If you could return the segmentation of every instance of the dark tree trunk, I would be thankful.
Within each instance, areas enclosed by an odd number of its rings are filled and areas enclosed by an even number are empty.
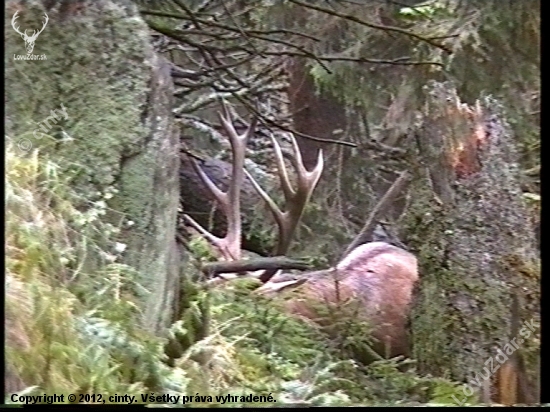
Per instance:
[[[341,138],[346,127],[345,106],[339,102],[336,97],[322,90],[317,93],[313,77],[310,73],[304,58],[289,59],[289,89],[288,93],[294,128],[297,132],[324,139],[337,139]],[[313,169],[317,161],[319,149],[326,149],[327,144],[298,136],[296,138],[300,148],[306,168]]]

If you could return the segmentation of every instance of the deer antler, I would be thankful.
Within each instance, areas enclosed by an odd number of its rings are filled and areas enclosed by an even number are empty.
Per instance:
[[[324,166],[322,150],[319,151],[317,163],[313,171],[309,172],[304,166],[299,148],[294,136],[290,135],[293,148],[293,152],[290,157],[292,163],[295,169],[297,176],[297,189],[295,190],[291,185],[285,165],[281,148],[275,138],[271,136],[274,148],[279,177],[284,195],[285,199],[285,209],[283,212],[263,189],[256,182],[249,173],[245,170],[245,172],[262,198],[268,205],[279,228],[279,233],[278,242],[273,255],[283,255],[288,251],[294,232],[303,214],[304,210],[321,175]]]
[[[192,162],[194,169],[203,182],[211,192],[218,202],[227,219],[227,232],[225,238],[218,238],[210,233],[201,226],[188,215],[183,216],[187,222],[197,229],[201,234],[220,250],[222,257],[228,260],[240,260],[241,246],[240,191],[244,178],[244,163],[247,140],[256,128],[257,120],[256,116],[252,119],[246,132],[241,135],[237,133],[232,123],[232,116],[226,104],[222,101],[223,114],[218,113],[223,127],[227,133],[232,149],[232,171],[231,180],[227,192],[224,192],[218,188],[204,172],[193,158]]]
[[[48,14],[44,13],[45,17],[42,28],[35,34],[33,30],[33,37],[38,37],[38,36],[45,28],[49,20]]]
[[[18,15],[19,11],[16,11],[12,18],[12,20],[11,22],[13,27],[16,32],[22,36],[24,36],[26,35],[19,30],[19,26],[16,26],[16,20],[19,16]]]
[[[241,136],[236,133],[229,110],[223,102],[224,115],[220,115],[221,122],[230,140],[233,153],[232,166],[232,176],[227,192],[221,191],[208,177],[196,162],[192,160],[194,169],[204,183],[215,197],[227,218],[227,235],[223,238],[218,238],[207,231],[190,217],[185,215],[186,221],[194,227],[207,239],[221,251],[223,257],[227,260],[236,260],[240,259],[241,233],[240,200],[240,191],[245,175],[249,178],[255,189],[266,203],[271,211],[278,227],[278,240],[274,252],[276,256],[283,255],[288,251],[292,238],[304,211],[306,205],[321,175],[323,167],[323,160],[322,151],[319,151],[318,161],[313,171],[309,172],[304,166],[299,148],[294,136],[291,136],[293,152],[290,156],[290,160],[297,174],[297,186],[296,190],[291,185],[285,165],[282,151],[275,138],[271,136],[280,180],[285,199],[284,212],[277,205],[244,168],[244,162],[247,139],[255,129],[257,119],[253,118],[247,131]],[[259,277],[262,282],[266,282],[276,273],[276,269],[265,270]]]
[[[252,182],[255,188],[259,194],[268,205],[278,226],[278,241],[274,253],[275,256],[286,254],[290,246],[293,235],[303,214],[306,205],[321,175],[324,166],[322,150],[319,150],[318,159],[315,168],[310,173],[304,166],[298,145],[293,135],[291,135],[291,139],[293,152],[290,156],[291,162],[296,172],[297,178],[297,190],[293,188],[288,177],[281,148],[275,138],[271,136],[273,144],[278,171],[279,178],[285,199],[285,206],[283,212],[263,189],[256,182],[245,169],[245,172]],[[265,283],[276,273],[276,270],[267,270],[260,276],[260,280]]]
[[[44,13],[45,20],[44,20],[42,28],[37,32],[36,30],[33,30],[33,34],[30,36],[26,35],[26,29],[24,33],[19,30],[19,26],[16,26],[16,21],[19,16],[18,15],[19,11],[16,11],[13,16],[11,22],[13,27],[16,32],[25,38],[37,38],[40,33],[44,30],[49,20],[48,14]]]

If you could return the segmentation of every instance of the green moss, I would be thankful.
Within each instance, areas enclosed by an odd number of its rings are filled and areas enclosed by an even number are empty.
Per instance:
[[[161,363],[162,340],[142,329],[135,323],[136,301],[135,285],[132,281],[133,270],[125,265],[112,263],[96,273],[83,271],[82,261],[88,250],[99,247],[87,235],[92,230],[109,234],[111,227],[92,217],[98,215],[92,203],[85,211],[75,207],[81,198],[56,171],[60,168],[46,157],[18,157],[12,145],[7,145],[7,242],[6,329],[8,336],[6,351],[6,362],[13,374],[11,392],[25,389],[28,394],[119,393],[137,394],[148,389],[156,389],[167,374]],[[75,222],[79,222],[79,230],[75,230]]]
[[[455,189],[455,203],[451,206],[435,202],[431,188],[419,181],[413,189],[416,199],[410,206],[404,220],[407,236],[407,244],[411,246],[419,259],[420,283],[412,318],[414,353],[420,372],[462,381],[470,378],[471,371],[481,369],[484,362],[494,354],[495,346],[503,344],[510,333],[511,303],[510,295],[520,284],[525,305],[531,308],[536,307],[537,293],[533,283],[539,280],[539,269],[523,239],[526,233],[514,178],[497,171],[498,160],[492,157],[490,165],[481,175],[462,182]],[[526,353],[532,351],[538,344],[534,341],[525,344]],[[522,319],[531,319],[532,313],[522,309]],[[504,188],[496,187],[496,178]],[[491,226],[488,221],[497,222]]]
[[[62,164],[75,174],[81,191],[90,195],[96,190],[113,184],[117,180],[122,151],[127,156],[137,153],[147,131],[140,119],[143,114],[147,93],[147,86],[152,64],[144,60],[144,51],[149,48],[145,26],[139,19],[129,18],[123,8],[110,3],[100,5],[88,2],[85,23],[87,36],[74,36],[69,33],[83,29],[82,22],[69,18],[63,24],[53,19],[37,40],[34,53],[44,53],[48,59],[44,61],[10,61],[5,75],[11,86],[5,95],[11,127],[9,132],[30,139],[35,147],[41,147],[44,140],[33,137],[33,131],[39,128],[37,124],[51,115],[51,111],[64,105],[68,118],[58,121],[47,133],[56,141],[55,152],[59,157],[73,160]],[[6,48],[15,51],[22,49],[22,40],[13,30],[6,32]],[[29,7],[24,14],[27,21],[40,20],[43,12],[38,8]],[[132,191],[133,201],[138,203],[140,191]],[[92,16],[97,13],[103,16],[90,25]],[[145,166],[143,175],[135,179],[151,178],[144,172],[151,169]],[[104,36],[105,31],[112,31],[116,36]]]
[[[46,54],[47,60],[13,60],[13,53],[22,53],[23,42],[14,30],[6,30],[6,80],[11,85],[5,96],[7,111],[7,135],[17,137],[17,144],[24,140],[57,162],[60,174],[69,179],[71,185],[81,196],[75,207],[86,209],[90,202],[103,202],[104,208],[99,219],[119,229],[118,241],[127,247],[123,261],[136,269],[136,281],[141,287],[139,305],[144,308],[143,321],[155,330],[165,323],[177,265],[173,243],[178,200],[178,166],[175,148],[177,144],[171,113],[172,86],[169,79],[162,78],[161,61],[153,52],[147,27],[131,1],[115,2],[106,0],[86,3],[77,9],[61,7],[48,11],[49,23],[36,42],[34,54]],[[28,1],[20,12],[20,24],[31,26],[42,19],[44,11],[40,1]],[[104,265],[102,254],[91,249],[84,267],[93,273]],[[104,232],[89,233],[100,249],[106,250],[109,246]],[[35,134],[47,121],[45,135]],[[59,114],[62,106],[67,116]],[[54,113],[59,113],[58,119],[54,122]],[[9,26],[10,14],[4,22]],[[85,31],[86,35],[73,35]],[[21,151],[23,157],[29,152]]]

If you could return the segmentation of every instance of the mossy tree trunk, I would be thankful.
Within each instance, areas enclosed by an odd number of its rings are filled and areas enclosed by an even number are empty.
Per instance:
[[[95,1],[31,1],[23,3],[14,1],[6,3],[5,32],[6,91],[5,96],[7,133],[22,150],[24,156],[36,147],[54,156],[70,176],[74,189],[81,194],[85,204],[105,200],[110,211],[103,219],[122,229],[116,241],[127,245],[122,261],[137,270],[137,281],[144,292],[139,298],[145,326],[155,332],[166,325],[177,284],[178,260],[175,244],[175,232],[179,193],[178,178],[179,165],[178,138],[171,111],[173,88],[169,65],[155,54],[150,43],[148,29],[131,1]],[[11,26],[10,21],[17,10],[20,30],[40,28],[46,12],[50,21],[37,38],[33,53],[46,56],[46,60],[15,60],[14,55],[25,54],[24,42]],[[92,270],[101,266],[100,256],[96,256],[88,261],[87,269]],[[66,116],[59,113],[63,106]]]
[[[417,142],[422,160],[422,172],[413,187],[411,201],[404,218],[408,243],[418,254],[421,278],[418,298],[412,321],[414,340],[414,354],[422,371],[471,382],[472,388],[480,388],[472,382],[488,374],[483,370],[489,358],[494,358],[510,341],[512,296],[517,295],[521,305],[520,314],[521,322],[528,322],[533,328],[518,350],[524,355],[532,379],[536,378],[539,343],[539,262],[534,233],[523,199],[518,178],[517,156],[510,130],[502,116],[499,104],[489,97],[481,98],[473,107],[461,103],[454,89],[445,84],[432,83],[428,86],[423,125],[417,136]]]

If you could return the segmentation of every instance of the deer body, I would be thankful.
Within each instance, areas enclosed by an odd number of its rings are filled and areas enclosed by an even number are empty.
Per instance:
[[[408,355],[407,323],[414,284],[418,280],[417,262],[415,256],[402,249],[384,242],[372,242],[355,247],[337,265],[327,270],[309,273],[299,280],[276,276],[276,270],[268,270],[256,276],[264,285],[255,292],[271,294],[292,287],[300,287],[298,296],[286,302],[287,311],[317,322],[323,322],[316,310],[319,306],[350,302],[357,307],[356,314],[371,326],[376,347],[372,348],[382,355]],[[243,166],[247,140],[254,131],[257,120],[252,120],[246,132],[240,136],[234,128],[230,111],[224,104],[220,119],[232,147],[233,154],[232,177],[227,192],[221,191],[192,159],[196,173],[213,195],[227,219],[227,234],[222,239],[214,236],[202,227],[189,216],[185,216],[186,221],[215,246],[226,261],[240,260],[241,223],[239,194],[245,174],[268,206],[278,227],[278,242],[272,255],[283,255],[288,251],[293,233],[298,225],[304,209],[320,177],[323,167],[323,158],[320,150],[317,164],[312,171],[305,170],[299,148],[294,138],[291,138],[293,152],[289,155],[290,161],[296,172],[296,188],[290,183],[281,148],[272,136],[275,158],[286,205],[281,209],[258,184]],[[234,275],[211,279],[212,284],[238,276]]]
[[[409,346],[407,324],[414,285],[418,279],[417,260],[415,256],[402,249],[384,242],[373,242],[358,246],[335,267],[327,270],[306,274],[307,279],[300,287],[299,296],[286,302],[286,307],[289,312],[322,324],[327,321],[318,310],[320,304],[334,307],[345,302],[356,303],[356,315],[370,324],[372,328],[372,336],[375,340],[373,349],[380,354],[389,355],[390,357],[409,354]],[[266,290],[270,288],[268,283]]]

